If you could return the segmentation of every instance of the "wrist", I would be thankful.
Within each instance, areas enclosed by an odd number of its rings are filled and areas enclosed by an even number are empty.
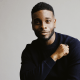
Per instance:
[[[55,61],[57,61],[57,54],[53,53],[50,57]]]

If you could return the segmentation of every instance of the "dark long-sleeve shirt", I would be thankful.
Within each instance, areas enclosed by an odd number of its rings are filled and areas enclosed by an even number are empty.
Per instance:
[[[54,43],[50,45],[41,44],[39,39],[35,40],[30,44],[27,44],[26,48],[23,50],[21,60],[22,58],[21,66],[20,75],[20,79],[23,80],[80,80],[80,42],[79,40],[67,35],[64,35],[56,32],[56,37]],[[55,61],[49,56],[54,53],[60,44],[68,44],[69,46],[69,53],[68,55],[63,57],[55,62]]]

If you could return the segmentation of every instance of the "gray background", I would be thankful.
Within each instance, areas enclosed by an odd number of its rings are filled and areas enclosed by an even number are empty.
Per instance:
[[[20,68],[21,64],[21,54],[26,45],[26,44],[31,43],[32,40],[36,39],[36,35],[35,37],[33,30],[32,32],[31,19],[31,10],[34,5],[38,2],[42,1],[42,0],[0,0],[0,80],[20,80],[19,77]],[[55,16],[57,20],[57,26],[55,30],[57,32],[63,33],[74,37],[79,39],[80,40],[80,22],[80,0],[43,0],[45,2],[46,2],[52,5],[54,9],[55,13]]]

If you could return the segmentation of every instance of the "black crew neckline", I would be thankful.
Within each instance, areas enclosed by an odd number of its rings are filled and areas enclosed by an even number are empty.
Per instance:
[[[49,49],[55,47],[57,42],[58,35],[56,31],[55,33],[56,37],[54,42],[50,45],[41,44],[39,38],[38,40],[39,44],[41,47],[41,48],[45,49]]]

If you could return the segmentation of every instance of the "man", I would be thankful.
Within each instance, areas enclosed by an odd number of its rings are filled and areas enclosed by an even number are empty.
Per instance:
[[[66,35],[59,33],[55,32],[54,30],[56,27],[56,20],[54,15],[54,11],[51,5],[48,4],[44,2],[41,2],[37,4],[33,7],[31,14],[32,14],[32,27],[35,33],[35,35],[39,38],[35,40],[30,44],[27,44],[27,45],[22,54],[22,60],[20,74],[20,79],[23,80],[80,80],[80,44],[79,40],[76,39],[67,35]]]

